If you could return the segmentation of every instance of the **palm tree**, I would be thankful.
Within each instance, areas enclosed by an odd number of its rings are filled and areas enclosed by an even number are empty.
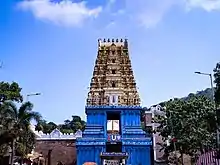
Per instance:
[[[24,134],[30,133],[30,125],[32,120],[34,120],[37,122],[41,120],[41,116],[38,112],[32,111],[33,107],[33,104],[29,102],[27,102],[23,103],[18,109],[17,107],[14,103],[10,101],[5,101],[1,106],[1,114],[6,117],[4,121],[5,125],[7,128],[0,136],[0,146],[2,142],[3,143],[8,143],[10,140],[11,144],[12,153],[11,160],[11,164],[13,164],[14,151],[15,143],[17,142],[18,146],[19,146],[23,145],[23,147],[27,147],[20,143],[19,142],[26,140],[22,137],[24,137]]]

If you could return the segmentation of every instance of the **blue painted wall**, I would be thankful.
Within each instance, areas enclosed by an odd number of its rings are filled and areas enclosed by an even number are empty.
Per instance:
[[[151,141],[150,137],[146,137],[146,133],[141,129],[140,114],[143,107],[137,106],[87,106],[86,108],[87,120],[87,124],[85,129],[83,133],[83,138],[77,139],[76,143],[77,151],[77,165],[81,165],[86,162],[95,162],[99,165],[101,165],[100,153],[106,151],[106,147],[105,145],[107,141],[107,112],[120,112],[121,116],[120,115],[121,121],[121,139],[123,147],[123,151],[129,153],[129,157],[126,164],[141,165],[150,165],[151,160],[150,159],[150,149]]]
[[[83,146],[79,147],[78,145],[77,150],[77,165],[83,165],[83,163],[88,162],[95,162],[99,165],[101,164],[100,155],[101,152],[104,152],[105,148],[105,146],[102,146],[95,145],[91,146]]]

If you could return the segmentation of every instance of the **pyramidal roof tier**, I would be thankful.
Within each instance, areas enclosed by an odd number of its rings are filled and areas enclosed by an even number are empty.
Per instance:
[[[137,90],[130,59],[129,58],[128,43],[127,39],[123,40],[124,39],[118,39],[114,40],[106,39],[103,40],[99,39],[98,42],[98,53],[94,69],[93,76],[91,80],[90,87],[87,100],[87,105],[128,105],[140,105],[140,99]]]

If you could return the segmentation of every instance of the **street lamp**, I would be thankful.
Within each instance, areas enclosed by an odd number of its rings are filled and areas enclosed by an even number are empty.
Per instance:
[[[218,120],[217,114],[218,116],[217,109],[215,102],[215,94],[213,85],[213,81],[212,74],[210,73],[196,72],[194,72],[194,73],[202,75],[209,76],[210,78],[211,86],[212,94],[212,98],[214,102],[214,106],[216,113],[216,120]],[[217,147],[219,150],[219,144],[220,144],[219,140],[219,136],[218,125],[217,123],[219,122],[216,123],[217,127]]]
[[[32,94],[27,94],[27,102],[29,99],[29,97],[33,96],[37,96],[42,94],[40,93],[30,93]]]
[[[213,102],[215,99],[215,98],[214,94],[215,96],[214,92],[213,81],[212,74],[208,73],[196,72],[195,71],[196,74],[205,75],[210,77],[211,87],[212,92],[212,96]]]

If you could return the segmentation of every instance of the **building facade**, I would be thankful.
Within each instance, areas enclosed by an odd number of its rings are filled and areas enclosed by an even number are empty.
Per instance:
[[[161,163],[165,162],[164,153],[164,151],[160,149],[162,149],[162,148],[158,143],[162,144],[163,142],[162,136],[160,136],[160,132],[158,132],[157,128],[159,125],[159,123],[157,123],[154,121],[154,117],[157,116],[164,116],[165,114],[162,107],[159,105],[153,105],[155,106],[151,106],[148,110],[146,107],[145,116],[145,125],[147,129],[150,129],[154,131],[154,133],[152,135],[152,143],[153,147],[154,161],[156,163]]]
[[[151,162],[150,157],[151,138],[147,137],[145,132],[141,128],[140,114],[143,109],[140,105],[140,99],[138,94],[129,56],[128,45],[128,40],[115,40],[98,40],[98,51],[93,74],[90,85],[85,111],[87,115],[87,124],[81,138],[77,138],[76,142],[77,154],[77,165],[81,165],[87,162],[94,162],[99,165],[103,164],[115,164],[150,165]]]

